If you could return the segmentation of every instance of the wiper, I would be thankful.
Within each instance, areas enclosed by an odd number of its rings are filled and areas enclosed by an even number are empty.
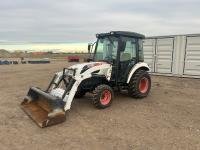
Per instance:
[[[116,48],[112,39],[108,36],[108,38],[110,42],[113,46],[115,48]]]

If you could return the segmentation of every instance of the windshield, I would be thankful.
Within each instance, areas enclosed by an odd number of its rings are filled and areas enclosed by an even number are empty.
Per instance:
[[[118,41],[118,39],[114,37],[105,37],[103,38],[99,38],[97,42],[96,52],[94,56],[94,60],[97,61],[104,61],[113,62],[113,60],[115,60],[117,55]]]

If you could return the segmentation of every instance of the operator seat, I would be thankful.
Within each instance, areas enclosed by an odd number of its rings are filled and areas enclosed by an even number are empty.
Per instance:
[[[131,59],[131,54],[129,53],[121,53],[120,61],[122,62],[127,61]]]

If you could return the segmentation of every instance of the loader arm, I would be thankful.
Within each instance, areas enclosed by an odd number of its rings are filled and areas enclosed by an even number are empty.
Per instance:
[[[66,102],[64,109],[66,111],[70,109],[71,108],[71,104],[73,100],[79,86],[82,82],[83,80],[91,78],[93,76],[92,73],[98,70],[99,70],[99,75],[105,75],[106,79],[107,80],[109,81],[111,77],[111,73],[112,69],[111,65],[106,63],[103,63],[103,66],[101,63],[97,65],[96,64],[92,67],[84,72],[80,74],[78,72],[73,78],[72,76],[71,82],[74,83],[70,85],[69,89],[68,89],[64,92],[66,93],[63,98],[63,101]]]
[[[24,100],[21,104],[22,108],[40,127],[44,127],[60,123],[64,121],[65,121],[66,115],[65,116],[66,111],[70,109],[73,100],[78,88],[80,84],[84,80],[92,77],[93,75],[92,73],[98,70],[100,76],[101,75],[105,75],[106,79],[110,81],[111,73],[111,65],[107,63],[89,63],[89,68],[83,71],[83,67],[82,65],[79,69],[77,66],[74,66],[78,68],[64,68],[63,71],[59,72],[56,73],[50,83],[48,87],[44,92],[40,89],[35,87],[31,87],[27,95],[24,99]],[[61,87],[62,83],[64,83],[64,87]]]

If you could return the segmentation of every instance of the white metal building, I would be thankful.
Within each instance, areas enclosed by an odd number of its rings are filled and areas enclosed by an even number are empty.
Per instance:
[[[169,75],[183,77],[193,77],[200,78],[200,34],[193,34],[191,35],[183,35],[163,36],[147,37],[144,41],[143,48],[144,46],[144,58],[145,62],[147,62],[151,68],[151,72],[155,74],[165,75]]]

